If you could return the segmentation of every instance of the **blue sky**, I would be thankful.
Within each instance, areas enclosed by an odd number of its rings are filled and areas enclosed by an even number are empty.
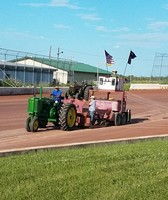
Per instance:
[[[60,54],[60,58],[71,59],[105,69],[106,69],[104,49],[114,57],[115,64],[107,69],[111,70],[116,69],[119,74],[123,74],[128,58],[131,49],[137,56],[132,62],[131,65],[127,65],[126,75],[145,76],[150,76],[152,71],[154,59],[157,52],[164,53],[168,53],[168,0],[154,0],[150,1],[144,0],[12,0],[2,0],[0,8],[0,48],[10,49],[46,55],[48,55],[51,45],[51,54],[56,57],[57,50],[63,51],[63,54]]]

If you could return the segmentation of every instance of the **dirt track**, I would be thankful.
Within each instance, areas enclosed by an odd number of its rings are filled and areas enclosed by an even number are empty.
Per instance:
[[[67,144],[85,142],[105,140],[124,138],[128,138],[140,136],[160,135],[167,134],[168,136],[168,90],[141,90],[137,91],[131,91],[127,92],[127,108],[131,109],[132,115],[132,123],[127,125],[119,126],[114,126],[103,128],[89,129],[77,130],[68,132],[64,132],[59,130],[53,129],[52,125],[47,127],[47,129],[41,129],[36,133],[27,133],[24,127],[25,121],[28,116],[27,111],[27,101],[28,97],[27,95],[17,96],[0,96],[0,150],[7,150],[28,147],[43,146],[48,145]]]

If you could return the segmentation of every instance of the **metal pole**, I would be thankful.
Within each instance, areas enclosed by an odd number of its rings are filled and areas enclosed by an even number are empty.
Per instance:
[[[148,82],[151,82],[152,81],[153,73],[154,68],[157,55],[157,53],[155,53],[155,57],[153,63],[152,71],[151,72],[150,81]]]
[[[98,62],[97,69],[97,83],[98,85],[99,77],[99,64]]]
[[[160,82],[162,70],[163,58],[163,54],[161,57],[161,63],[159,76],[159,84]]]
[[[3,80],[6,79],[6,57],[8,50],[6,50],[6,53],[4,55],[5,59],[4,57],[4,75]]]
[[[49,55],[49,67],[48,80],[48,85],[50,82],[50,74],[51,60],[51,56],[52,50],[52,46],[50,44]]]
[[[62,50],[60,53],[60,48],[58,48],[57,55],[57,70],[58,72],[59,59],[59,55],[64,52]],[[56,74],[56,81],[57,79],[57,72]]]
[[[127,67],[128,62],[127,64],[126,62],[126,65],[123,76],[125,76],[126,71]]]

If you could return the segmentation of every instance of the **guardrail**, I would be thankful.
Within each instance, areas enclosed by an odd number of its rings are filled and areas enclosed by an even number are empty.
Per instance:
[[[39,94],[40,92],[40,87],[35,88],[25,87],[19,87],[15,88],[11,87],[0,87],[0,96],[7,95],[24,95]],[[137,90],[158,89],[168,89],[168,83],[167,85],[159,84],[131,84],[130,89],[131,90]],[[43,87],[43,93],[50,94],[51,94],[54,88],[55,87]],[[60,88],[64,94],[68,89],[70,87],[60,87]]]
[[[149,90],[154,89],[168,89],[168,84],[131,84],[130,89],[131,90],[137,90],[144,89],[142,90],[147,89],[151,89]]]
[[[0,87],[0,96],[7,95],[24,95],[39,94],[40,92],[40,87],[35,88],[21,87],[14,88],[12,87]],[[55,87],[44,87],[43,89],[43,93],[50,94],[51,94],[54,88]],[[64,94],[68,89],[68,87],[60,87],[60,88]]]

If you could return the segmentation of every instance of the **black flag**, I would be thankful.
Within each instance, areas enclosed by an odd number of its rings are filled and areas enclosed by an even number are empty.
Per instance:
[[[137,57],[133,51],[130,51],[130,56],[129,54],[128,62],[126,63],[131,64],[131,60],[135,58],[136,57]]]

